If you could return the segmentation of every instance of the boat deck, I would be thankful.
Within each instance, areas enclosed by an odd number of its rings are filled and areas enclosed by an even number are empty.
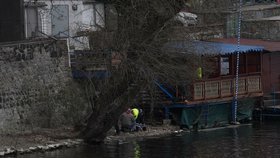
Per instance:
[[[263,109],[268,109],[266,110],[271,109],[279,109],[280,111],[280,105],[277,105],[273,106],[268,106]]]

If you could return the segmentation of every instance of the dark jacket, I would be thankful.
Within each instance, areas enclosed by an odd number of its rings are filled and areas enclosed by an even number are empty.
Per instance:
[[[125,127],[123,128],[128,128],[132,127],[135,123],[135,120],[132,114],[130,113],[124,112],[120,117],[120,123],[122,128]]]

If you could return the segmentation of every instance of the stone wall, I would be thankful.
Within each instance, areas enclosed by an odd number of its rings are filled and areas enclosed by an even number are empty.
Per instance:
[[[275,17],[280,16],[280,6],[275,4],[276,5],[256,5],[250,6],[242,11],[242,26],[241,30],[242,34],[242,37],[247,38],[257,38],[264,39],[279,40],[279,33],[276,33],[276,35],[274,35],[275,31],[279,30],[279,20],[270,20],[270,18],[274,18]],[[227,15],[226,30],[226,36],[229,37],[236,37],[237,32],[238,28],[237,29],[238,23],[238,12],[234,12],[232,13]]]
[[[242,16],[243,20],[254,19],[258,19],[270,17],[275,16],[279,16],[280,14],[280,6],[276,5],[275,6],[274,8],[259,9],[253,10],[247,10],[243,11]]]
[[[222,25],[218,24],[219,25],[214,25],[196,26],[192,26],[181,28],[183,27],[173,27],[173,29],[174,30],[170,31],[170,39],[173,40],[207,40],[215,38],[224,38],[224,27],[226,26]]]
[[[243,22],[242,29],[242,37],[246,38],[259,39],[269,40],[278,41],[280,40],[280,17],[278,21],[272,20],[267,20],[251,21],[247,21]]]
[[[10,45],[0,46],[0,128],[0,133],[40,127],[54,127],[72,124],[78,121],[82,116],[85,111],[86,105],[82,92],[78,84],[73,81],[68,64],[68,57],[64,41],[52,42],[54,41],[39,41],[41,42],[25,43],[19,43]]]

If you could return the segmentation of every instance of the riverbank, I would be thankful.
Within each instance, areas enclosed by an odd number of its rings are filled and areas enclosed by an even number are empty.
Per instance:
[[[80,139],[77,139],[77,135],[79,134],[72,129],[70,128],[62,128],[60,129],[37,129],[30,131],[26,131],[17,133],[9,134],[0,134],[0,156],[13,155],[30,153],[38,151],[42,152],[47,151],[53,150],[64,147],[70,147],[78,145],[84,142]]]
[[[68,128],[64,128],[60,129],[41,129],[35,130],[28,132],[28,131],[20,133],[0,135],[0,157],[11,155],[26,154],[36,152],[44,152],[64,148],[68,148],[73,147],[84,144],[83,139],[77,139],[78,133],[73,130],[74,129]],[[145,131],[122,133],[122,132],[118,135],[116,135],[113,128],[108,132],[108,136],[105,138],[104,143],[109,143],[114,141],[118,141],[122,142],[137,138],[145,138],[149,137],[169,135],[173,133],[178,133],[182,131],[178,126],[147,126],[147,130]]]
[[[108,132],[108,136],[105,138],[104,142],[106,143],[110,143],[114,141],[122,141],[120,142],[128,141],[133,139],[142,138],[146,138],[162,136],[178,133],[182,132],[183,130],[180,129],[179,126],[164,125],[162,126],[147,126],[147,130],[145,131],[132,132],[128,132],[124,133],[122,132],[118,135],[115,134],[114,129],[110,129],[112,130]]]

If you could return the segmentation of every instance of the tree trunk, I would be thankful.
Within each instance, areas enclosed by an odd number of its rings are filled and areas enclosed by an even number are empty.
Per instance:
[[[87,125],[83,131],[81,133],[82,138],[88,143],[99,143],[103,141],[106,136],[107,132],[108,131],[116,124],[119,118],[119,117],[133,101],[134,98],[143,86],[144,85],[144,81],[136,80],[135,78],[135,82],[132,84],[125,84],[125,82],[121,82],[117,85],[112,86],[111,88],[95,101],[95,106],[93,107],[93,111],[89,119],[88,120]],[[111,95],[110,92],[117,92],[117,96],[111,93]],[[126,80],[121,80],[124,81]]]

